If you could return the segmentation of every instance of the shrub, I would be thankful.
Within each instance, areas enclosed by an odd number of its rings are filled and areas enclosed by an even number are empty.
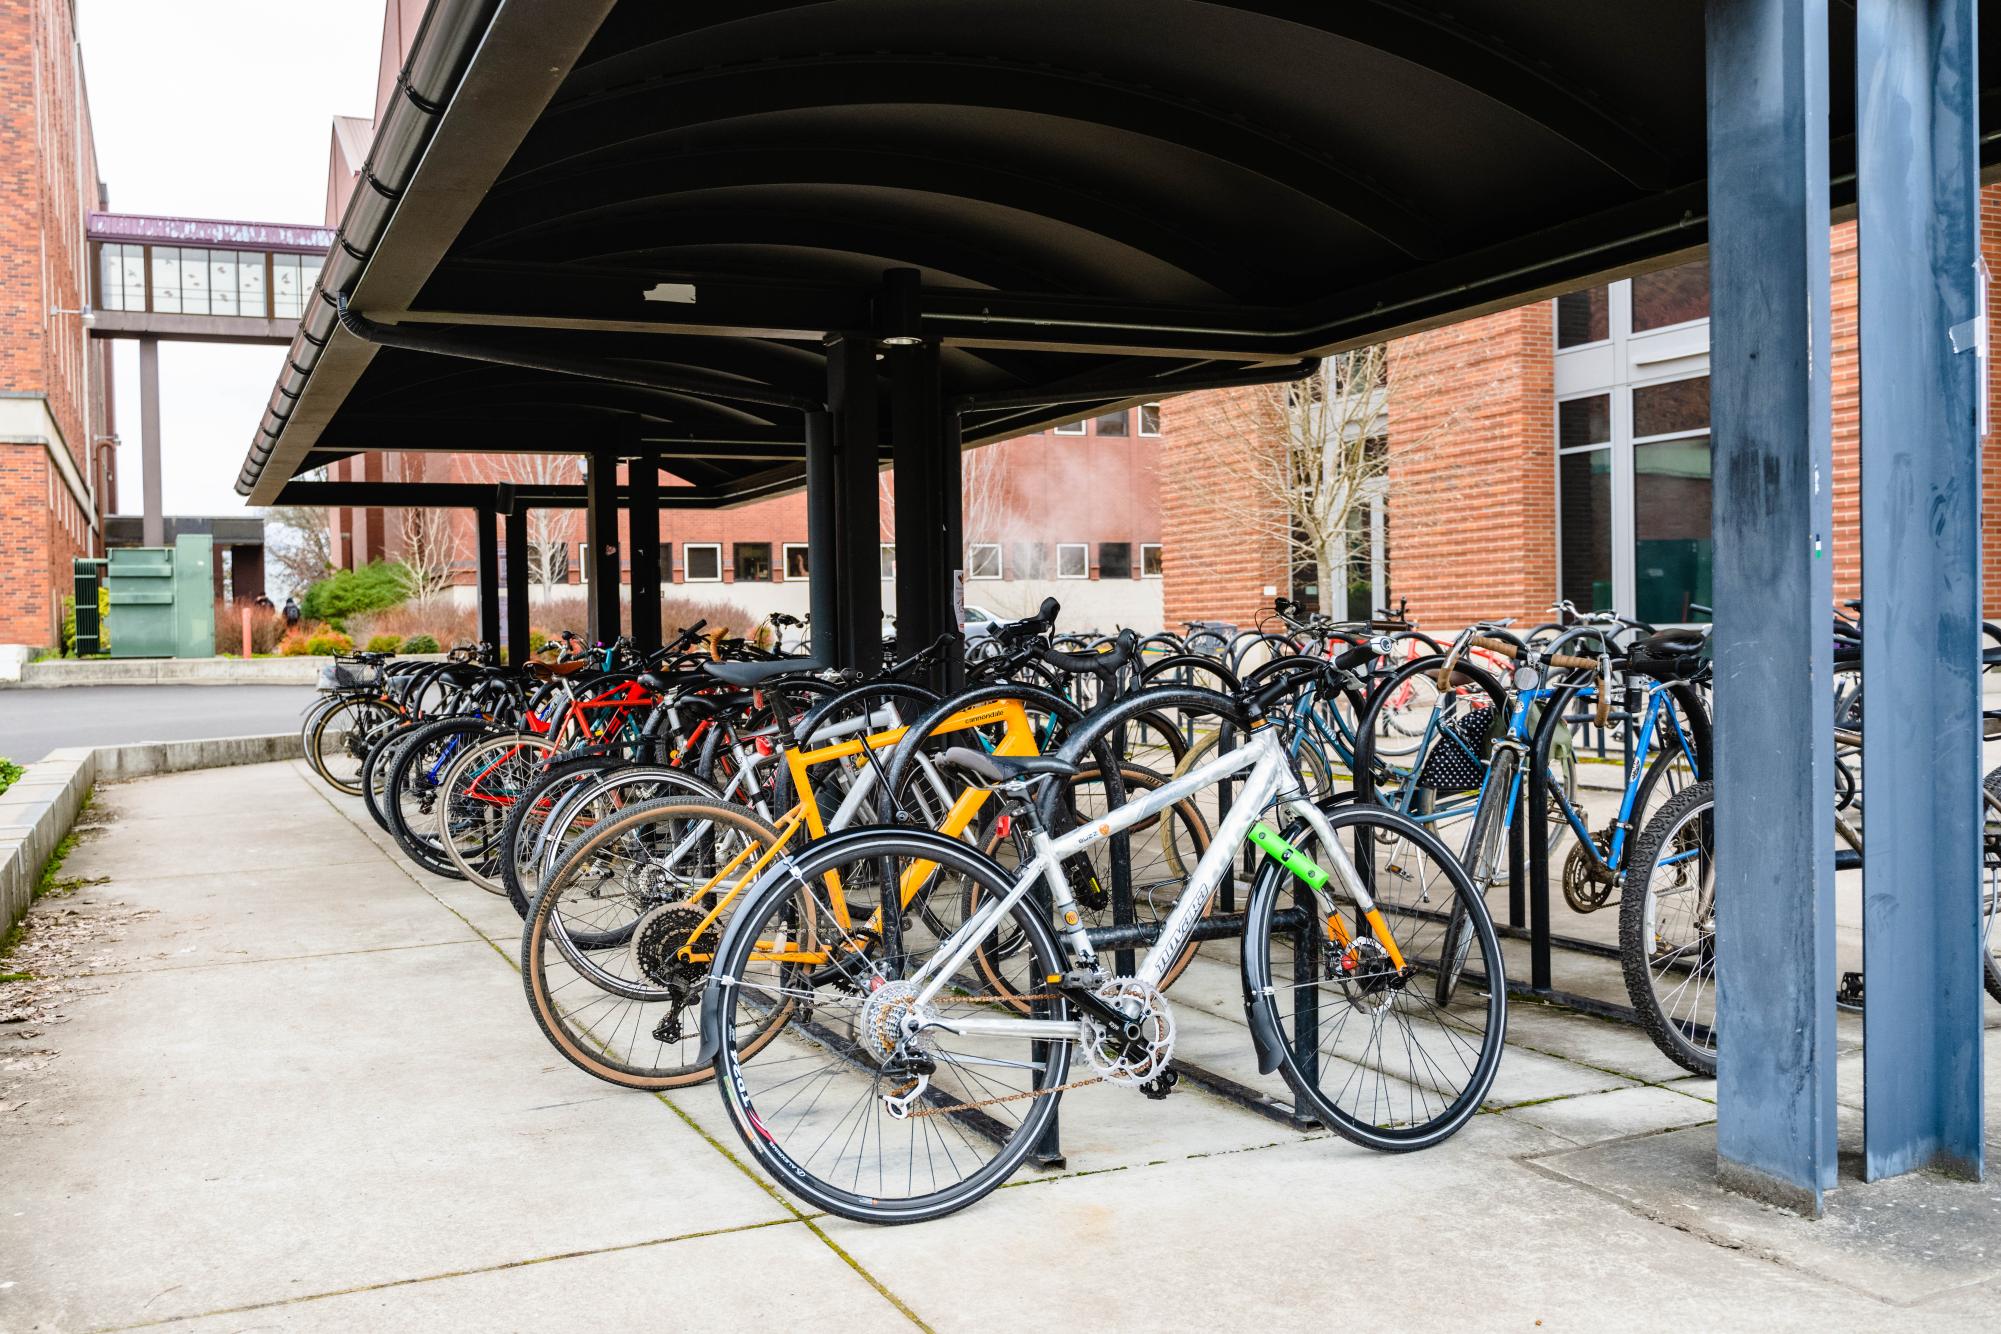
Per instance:
[[[284,636],[286,628],[281,615],[276,609],[258,607],[253,604],[250,608],[251,622],[251,653],[268,654],[274,651]],[[218,654],[229,655],[240,653],[242,645],[242,620],[243,604],[230,604],[218,601],[215,605],[215,641]]]
[[[305,655],[308,651],[307,645],[308,637],[303,629],[294,629],[283,635],[276,649],[277,654],[281,656],[296,656]]]
[[[316,656],[332,656],[351,653],[354,647],[352,639],[347,635],[338,631],[326,630],[311,636],[306,640],[305,654]]]
[[[544,632],[538,629],[531,628],[529,633],[528,642],[530,654],[539,654],[549,642],[548,637]]]
[[[363,613],[380,610],[400,604],[407,597],[407,570],[399,563],[376,561],[354,570],[342,570],[309,587],[300,603],[303,616],[308,619],[334,622]]]
[[[457,606],[450,599],[440,598],[426,602],[408,601],[396,606],[351,617],[344,628],[362,642],[375,635],[390,634],[407,639],[416,634],[428,634],[448,644],[474,641],[478,636],[478,611],[475,605]]]
[[[394,654],[402,651],[403,641],[402,637],[394,634],[375,634],[367,640],[366,650],[371,653],[381,653]]]
[[[0,793],[4,793],[25,771],[24,766],[15,763],[3,756],[0,756]]]
[[[428,634],[416,634],[404,642],[404,652],[412,654],[435,654],[442,651],[439,641]]]

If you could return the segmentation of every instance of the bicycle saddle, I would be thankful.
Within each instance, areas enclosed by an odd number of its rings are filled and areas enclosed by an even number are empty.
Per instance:
[[[743,688],[753,688],[766,681],[780,676],[820,670],[825,665],[815,658],[789,657],[762,661],[712,661],[704,664],[704,670],[711,676],[727,684]]]
[[[966,747],[950,747],[938,759],[943,766],[959,771],[984,787],[1031,778],[1054,776],[1071,777],[1078,772],[1076,765],[1053,755],[1019,756],[992,755],[978,749]]]
[[[1670,629],[1655,633],[1635,641],[1628,652],[1627,664],[1630,669],[1665,681],[1682,679],[1696,674],[1702,666],[1702,657],[1708,638],[1704,632],[1688,629]]]

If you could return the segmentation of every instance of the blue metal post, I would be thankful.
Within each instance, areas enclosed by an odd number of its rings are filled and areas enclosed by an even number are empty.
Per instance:
[[[1719,1063],[1718,1172],[1724,1186],[1815,1216],[1836,1175],[1832,726],[1831,441],[1827,0],[1710,0],[1706,9],[1714,489],[1716,843]]]
[[[1865,1173],[1870,1180],[1928,1167],[1978,1180],[1982,1172],[1981,795],[1979,360],[1976,351],[1978,217],[1976,0],[1862,0],[1858,7],[1858,189],[1864,660],[1869,718],[1863,741],[1866,819],[1864,862],[1865,1026]]]

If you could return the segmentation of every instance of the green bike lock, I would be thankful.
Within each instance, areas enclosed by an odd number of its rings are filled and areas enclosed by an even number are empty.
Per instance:
[[[1249,834],[1250,841],[1272,858],[1287,872],[1302,881],[1315,892],[1321,891],[1327,883],[1328,875],[1312,858],[1294,847],[1268,825],[1261,821],[1254,825]]]

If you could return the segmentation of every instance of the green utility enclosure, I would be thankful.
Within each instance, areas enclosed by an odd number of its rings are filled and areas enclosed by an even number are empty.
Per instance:
[[[108,613],[106,629],[114,658],[167,657],[209,657],[214,655],[213,538],[206,534],[180,534],[173,547],[112,548],[107,567]]]

